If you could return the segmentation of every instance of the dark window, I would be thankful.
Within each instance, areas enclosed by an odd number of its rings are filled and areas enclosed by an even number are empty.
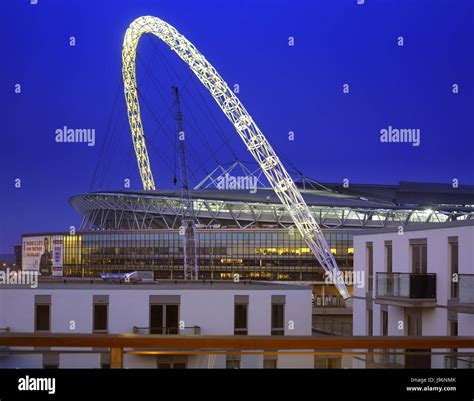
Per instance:
[[[106,304],[94,304],[94,308],[93,327],[93,332],[107,332],[108,328],[108,305]]]
[[[366,291],[372,291],[373,283],[372,277],[373,275],[373,249],[372,245],[368,245],[366,246],[367,258],[367,263],[368,283],[368,290]]]
[[[393,268],[392,251],[392,245],[386,245],[386,269],[387,273],[392,273]]]
[[[451,298],[458,298],[458,243],[451,243],[450,246],[450,253],[451,258],[450,262],[451,266],[451,278],[450,276],[451,284]]]
[[[228,355],[226,359],[226,368],[229,369],[239,369],[240,367],[240,358],[236,356],[232,355]]]
[[[186,363],[174,363],[174,369],[185,369],[186,367]]]
[[[458,368],[457,363],[458,359],[457,358],[458,348],[452,348],[451,351],[454,355],[450,359],[451,364],[450,368]],[[450,323],[450,335],[453,336],[458,336],[458,322],[456,321],[449,321]]]
[[[158,363],[158,369],[171,369],[171,364],[169,363]]]
[[[387,336],[388,334],[388,313],[387,311],[383,311],[381,312],[382,328],[382,334],[383,336]]]
[[[277,367],[277,359],[264,359],[263,364],[263,368],[266,369],[276,369]]]
[[[373,314],[371,309],[367,309],[367,334],[368,336],[372,336],[373,334]]]
[[[272,304],[271,325],[271,335],[284,335],[284,304]]]
[[[166,305],[166,324],[167,334],[178,334],[179,325],[178,316],[178,309],[179,311],[178,305]]]
[[[247,320],[247,304],[235,304],[234,311],[234,334],[237,335],[247,335],[248,333]]]
[[[150,305],[150,334],[163,334],[163,313],[164,305]]]
[[[179,305],[175,304],[150,304],[150,334],[178,334],[179,328]]]
[[[450,322],[450,335],[453,336],[458,336],[458,321],[453,321],[455,320],[451,321]]]
[[[412,245],[412,272],[418,274],[427,273],[427,244],[421,244],[419,245]]]
[[[38,331],[49,331],[50,329],[50,305],[48,304],[36,304],[36,315],[35,330]]]

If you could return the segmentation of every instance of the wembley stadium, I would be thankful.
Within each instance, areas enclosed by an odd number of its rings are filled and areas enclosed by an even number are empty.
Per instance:
[[[77,195],[70,197],[70,204],[82,217],[82,224],[76,232],[56,232],[24,234],[22,240],[22,264],[24,270],[39,270],[42,276],[97,277],[103,273],[126,272],[138,270],[152,271],[156,279],[184,279],[183,236],[178,233],[182,220],[182,193],[174,190],[156,190],[152,191],[103,191]],[[292,223],[291,216],[286,212],[271,188],[259,188],[254,192],[239,190],[220,190],[212,187],[212,182],[207,179],[201,187],[190,191],[195,214],[197,243],[198,279],[210,280],[229,279],[257,280],[302,282],[313,284],[315,297],[320,305],[343,306],[344,301],[334,286],[324,285],[324,270]],[[445,184],[402,182],[398,185],[351,184],[347,189],[342,184],[306,182],[297,184],[312,214],[320,226],[340,270],[344,272],[353,270],[353,251],[352,232],[368,228],[433,223],[473,218],[474,187],[468,186],[453,187]],[[50,249],[49,253],[53,262],[47,263],[42,259],[46,248]],[[352,293],[350,282],[347,289]]]

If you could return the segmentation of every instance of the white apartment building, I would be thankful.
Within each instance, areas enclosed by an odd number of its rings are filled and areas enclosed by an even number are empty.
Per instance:
[[[51,282],[40,282],[37,288],[20,285],[0,285],[0,328],[13,333],[64,333],[71,334],[116,333],[202,335],[264,335],[311,336],[312,288],[307,286],[254,282],[183,282],[165,281],[143,284],[110,284],[99,281],[81,280]],[[259,368],[314,367],[314,357],[310,355],[295,356],[281,355],[243,355],[239,357],[227,355],[147,355],[125,353],[122,365],[126,368]],[[29,353],[19,352],[17,348],[0,348],[0,368],[44,368],[98,368],[111,366],[108,349],[78,349],[76,353],[56,348],[44,349],[29,348]]]
[[[354,287],[353,310],[353,334],[359,336],[369,335],[380,336],[474,336],[474,221],[454,221],[456,222],[426,224],[397,229],[377,229],[354,233],[354,274],[364,274],[365,284],[363,288]],[[447,367],[473,367],[474,357],[465,354],[474,350],[435,350],[451,352],[452,356],[440,355],[432,355],[428,357],[404,355],[391,356],[387,355],[377,356],[373,359],[354,358],[354,367],[365,367],[369,364],[389,366],[422,367],[442,368]],[[409,350],[397,350],[404,352]]]

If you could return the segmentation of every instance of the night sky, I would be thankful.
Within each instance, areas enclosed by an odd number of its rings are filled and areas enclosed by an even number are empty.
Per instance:
[[[239,98],[274,147],[309,177],[324,182],[340,182],[346,177],[353,183],[397,183],[401,180],[447,182],[456,177],[461,184],[474,184],[472,160],[474,146],[474,0],[366,0],[362,6],[355,0],[282,1],[258,0],[241,1],[39,0],[35,6],[28,0],[0,1],[2,45],[0,96],[3,126],[0,150],[0,204],[2,212],[0,231],[0,253],[11,253],[22,233],[67,230],[70,225],[80,225],[80,217],[67,203],[71,195],[101,189],[122,189],[123,177],[130,177],[132,189],[141,189],[121,89],[121,46],[126,27],[140,15],[153,15],[170,23],[195,44],[230,85],[239,84]],[[150,108],[143,111],[145,132],[158,151],[149,150],[156,181],[161,189],[171,187],[175,155],[172,144],[172,114],[166,111],[172,95],[167,90],[171,84],[189,85],[201,106],[182,90],[184,122],[198,127],[214,149],[209,149],[196,133],[189,146],[192,185],[216,164],[214,159],[229,163],[233,152],[244,161],[250,159],[243,144],[211,98],[192,78],[183,62],[155,38],[142,38],[139,47],[138,80]],[[63,127],[96,129],[96,144],[92,147],[80,143],[56,144],[55,129]],[[380,143],[380,130],[388,127],[420,129],[420,146],[404,143]],[[151,116],[156,111],[171,129],[154,135],[158,122]],[[179,75],[181,79],[166,75],[169,67]],[[211,112],[213,123],[200,109]],[[289,130],[295,133],[294,142],[288,139]],[[14,188],[16,179],[21,178],[21,188]],[[199,161],[210,160],[200,171]],[[294,46],[288,46],[288,37],[294,37]],[[453,94],[453,84],[458,84],[459,92]],[[16,85],[21,84],[21,93],[15,93]],[[221,146],[225,137],[231,146]],[[403,46],[398,45],[398,37],[403,37]],[[350,93],[342,92],[347,82]],[[72,36],[76,46],[70,46]]]

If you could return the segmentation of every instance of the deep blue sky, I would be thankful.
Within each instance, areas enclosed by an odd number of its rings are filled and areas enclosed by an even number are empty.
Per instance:
[[[80,217],[67,203],[69,196],[89,191],[120,82],[121,44],[125,30],[131,21],[141,15],[154,15],[169,22],[194,43],[229,83],[241,85],[239,97],[269,140],[310,177],[323,181],[341,181],[344,177],[353,182],[395,183],[400,180],[450,182],[455,177],[462,183],[474,184],[472,164],[474,127],[474,0],[366,0],[366,4],[358,6],[356,0],[283,1],[257,0],[251,1],[109,0],[40,0],[36,6],[26,0],[8,0],[0,3],[0,32],[3,38],[0,83],[0,97],[3,125],[0,152],[0,204],[2,212],[0,231],[0,253],[10,253],[23,232],[66,230],[70,225],[79,225]],[[140,188],[128,127],[122,123],[114,147],[104,147],[119,166],[110,168],[100,187],[118,189],[123,176],[118,167],[123,167],[132,180],[132,188]],[[54,130],[65,125],[75,128],[96,128],[96,147],[88,147],[83,144],[58,144],[54,142]],[[386,126],[421,129],[421,146],[379,143],[379,131]],[[153,42],[143,38],[139,49],[165,87],[169,84],[153,61]],[[185,66],[169,51],[167,56],[186,79]],[[240,157],[248,158],[239,138],[231,143]],[[224,137],[235,136],[229,123],[221,119]],[[211,143],[218,144],[220,139],[211,129],[203,128]],[[157,96],[150,92],[149,103],[163,113]],[[162,170],[160,159],[151,155],[156,176]],[[194,150],[204,158],[209,149],[196,143]],[[208,104],[218,119],[222,117],[208,95]],[[296,140],[290,143],[286,137],[289,130],[295,131]],[[14,178],[22,178],[22,189],[14,189]],[[343,83],[350,83],[350,94],[342,94]],[[452,83],[459,83],[459,95],[451,92]],[[169,180],[156,178],[161,187],[169,186]],[[404,36],[404,47],[397,47],[397,36]],[[76,47],[69,47],[69,36],[76,37]],[[295,47],[288,47],[288,36],[295,37]],[[174,163],[171,151],[161,159]],[[23,93],[16,94],[13,87],[19,82]],[[123,114],[115,119],[127,123]],[[124,108],[121,92],[119,98]]]

